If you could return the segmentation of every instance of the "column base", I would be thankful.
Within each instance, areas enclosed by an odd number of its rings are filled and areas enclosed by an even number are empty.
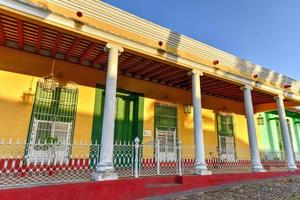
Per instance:
[[[195,174],[200,175],[212,175],[212,171],[208,170],[206,165],[198,165],[200,166],[196,166],[195,170]]]
[[[298,169],[296,165],[288,165],[288,170],[290,171],[294,171]]]
[[[118,179],[118,174],[112,169],[108,169],[110,170],[98,171],[96,169],[96,171],[92,173],[92,179],[96,181],[114,180]]]
[[[255,172],[267,172],[267,170],[262,167],[264,166],[260,165],[255,165],[257,166],[252,166],[252,171]]]
[[[212,175],[212,171],[205,169],[207,170],[202,170],[196,169],[196,174],[199,175],[203,176],[204,175]]]

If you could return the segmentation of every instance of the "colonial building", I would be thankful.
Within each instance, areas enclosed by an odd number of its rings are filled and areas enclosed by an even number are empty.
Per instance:
[[[295,147],[300,141],[298,137],[291,136],[284,109],[300,105],[300,82],[239,58],[147,21],[102,2],[87,0],[70,1],[66,0],[0,0],[0,135],[1,141],[0,146],[2,182],[0,187],[39,183],[108,180],[124,177],[187,174],[209,175],[217,173],[265,172],[271,169],[288,171],[297,169],[294,155]],[[256,122],[263,116],[269,120],[273,113],[261,114],[271,110],[276,110],[276,128],[267,121],[263,127]],[[282,151],[283,162],[274,163],[274,157],[266,158],[264,151]],[[283,141],[276,145],[269,137],[275,137],[274,129]]]
[[[258,122],[260,134],[260,138],[261,144],[263,148],[262,153],[263,157],[267,159],[280,160],[284,160],[285,156],[284,152],[285,152],[283,139],[279,120],[278,113],[275,109],[275,111],[271,111],[264,113],[260,113],[258,118]],[[300,118],[299,109],[294,108],[286,109],[286,116],[287,124],[291,142],[295,160],[299,162],[300,156],[300,152],[299,154],[300,146],[299,139],[300,135],[300,131],[299,127],[300,123]]]

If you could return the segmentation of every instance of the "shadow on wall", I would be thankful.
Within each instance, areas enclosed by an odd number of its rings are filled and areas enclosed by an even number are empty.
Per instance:
[[[178,48],[180,44],[181,38],[181,34],[171,31],[170,31],[167,39],[166,46],[166,51],[169,53],[166,57],[169,59],[177,62],[178,60],[178,55],[177,57],[178,52]]]

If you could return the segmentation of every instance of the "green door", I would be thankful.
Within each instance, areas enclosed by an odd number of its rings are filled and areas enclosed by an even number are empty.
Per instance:
[[[117,92],[116,100],[115,123],[114,138],[114,142],[120,144],[128,143],[132,143],[137,136],[142,142],[143,122],[143,97],[137,94],[125,92]],[[103,89],[97,86],[96,91],[94,109],[93,125],[92,132],[92,142],[94,143],[101,144],[102,128],[103,124],[104,102],[105,93]],[[133,157],[132,152],[133,154],[132,147],[123,147],[119,145],[114,150],[115,163],[115,167],[126,167],[130,168],[132,164],[131,159],[119,159],[123,156],[130,158]],[[91,148],[90,157],[96,158],[99,150],[95,148]],[[95,167],[95,163],[90,164]]]
[[[125,92],[117,92],[116,103],[115,125],[115,129],[114,138],[115,142],[132,142],[138,136],[141,142],[142,139],[143,123],[143,97],[137,94]],[[94,113],[92,135],[92,141],[93,143],[97,142],[98,144],[101,143],[102,125],[103,121],[104,105],[104,99],[105,93],[103,89],[97,86],[96,91],[94,109]]]
[[[114,140],[120,142],[132,142],[137,135],[137,131],[136,129],[138,121],[137,122],[137,117],[135,114],[135,109],[137,108],[136,104],[138,103],[136,96],[125,95],[120,93],[117,95],[116,102],[116,110],[115,127],[115,131]]]

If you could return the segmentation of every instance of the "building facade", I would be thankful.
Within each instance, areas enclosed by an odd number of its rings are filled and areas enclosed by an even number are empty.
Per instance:
[[[280,125],[279,119],[277,111],[271,111],[264,113],[260,113],[259,119],[261,122],[259,126],[261,145],[264,153],[262,153],[266,158],[270,157],[275,160],[284,159],[284,145]],[[294,108],[295,109],[287,109],[286,112],[288,128],[295,158],[297,162],[299,159],[299,139],[300,135],[299,128],[299,121],[300,119],[299,110]],[[278,152],[276,153],[270,153],[271,152]]]
[[[35,181],[40,181],[40,174],[31,175],[28,171],[47,171],[48,176],[55,181],[55,173],[71,170],[80,171],[82,179],[108,180],[131,176],[174,174],[191,174],[208,175],[212,173],[256,171],[265,172],[274,156],[266,158],[261,152],[265,149],[285,152],[281,167],[287,170],[296,170],[295,156],[295,146],[300,140],[290,135],[289,125],[286,120],[285,107],[297,106],[300,101],[299,82],[188,38],[101,2],[90,1],[40,0],[22,1],[0,0],[0,102],[1,118],[0,129],[2,160],[0,165],[2,173],[8,173],[11,169],[17,171],[16,183],[19,176]],[[276,142],[265,136],[272,135],[265,127],[257,126],[257,118],[262,115],[269,119],[273,113],[260,114],[273,109],[278,110],[278,128],[282,137],[283,144],[270,145]],[[3,185],[12,185],[16,182],[8,182],[8,177]]]

